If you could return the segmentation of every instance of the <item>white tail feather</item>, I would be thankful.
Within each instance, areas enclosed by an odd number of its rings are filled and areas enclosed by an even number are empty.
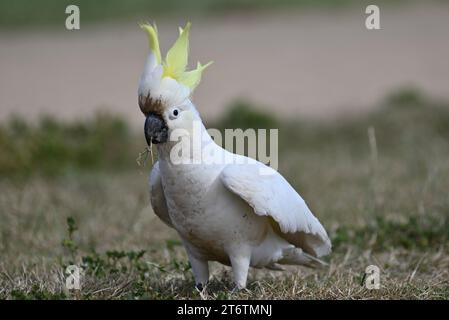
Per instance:
[[[309,267],[316,268],[328,266],[327,263],[311,255],[306,253],[300,248],[292,247],[294,248],[287,248],[282,251],[282,259],[278,262],[282,264],[295,265],[303,265]]]

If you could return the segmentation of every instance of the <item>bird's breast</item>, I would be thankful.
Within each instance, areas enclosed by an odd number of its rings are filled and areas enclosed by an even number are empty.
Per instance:
[[[176,167],[161,166],[161,178],[170,218],[175,228],[182,238],[197,248],[198,252],[208,253],[203,255],[211,260],[221,260],[226,257],[230,246],[241,244],[258,245],[264,238],[268,225],[265,217],[256,216],[251,207],[238,196],[228,190],[220,180],[221,167],[191,165],[187,167],[180,166]]]

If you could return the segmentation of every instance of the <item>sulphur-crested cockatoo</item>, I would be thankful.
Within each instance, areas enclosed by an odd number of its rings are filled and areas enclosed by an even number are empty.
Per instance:
[[[189,24],[180,29],[180,36],[162,61],[156,27],[143,23],[142,28],[148,35],[150,50],[138,88],[139,105],[145,116],[145,136],[149,144],[157,144],[158,161],[153,166],[149,179],[151,204],[155,213],[163,222],[177,231],[186,249],[193,271],[197,288],[202,288],[209,280],[208,261],[216,261],[232,267],[236,288],[245,288],[249,267],[280,269],[282,264],[303,265],[310,266],[324,264],[318,258],[331,252],[331,243],[325,230],[301,197],[279,173],[259,162],[229,152],[217,145],[205,129],[197,110],[190,100],[191,94],[200,81],[202,72],[208,65],[198,64],[195,70],[187,71]]]

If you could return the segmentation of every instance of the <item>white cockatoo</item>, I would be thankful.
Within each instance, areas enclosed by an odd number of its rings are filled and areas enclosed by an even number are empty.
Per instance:
[[[141,25],[148,35],[150,50],[138,88],[139,105],[145,116],[145,136],[149,145],[157,144],[158,161],[153,165],[149,179],[151,204],[155,213],[163,222],[177,231],[185,247],[194,275],[197,288],[201,289],[207,284],[209,277],[208,261],[216,261],[232,267],[236,289],[245,288],[249,267],[280,269],[282,264],[311,266],[325,264],[317,258],[331,253],[331,242],[325,230],[301,197],[278,172],[255,160],[228,152],[214,142],[201,121],[200,115],[190,99],[192,92],[200,81],[203,70],[209,65],[198,64],[196,70],[186,71],[188,55],[188,41],[190,26],[189,22],[181,31],[178,38],[162,62],[156,26],[146,24]]]

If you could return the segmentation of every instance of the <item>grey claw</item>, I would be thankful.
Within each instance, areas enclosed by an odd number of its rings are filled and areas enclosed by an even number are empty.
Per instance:
[[[241,292],[251,293],[250,292],[246,287],[241,288],[243,287],[235,286],[231,291],[231,295],[237,294]]]
[[[195,287],[198,291],[202,292],[204,289],[204,287],[202,283],[198,283],[198,285],[197,283]]]
[[[197,283],[195,287],[199,294],[202,300],[207,300],[207,282],[203,287],[203,284],[201,283]]]

